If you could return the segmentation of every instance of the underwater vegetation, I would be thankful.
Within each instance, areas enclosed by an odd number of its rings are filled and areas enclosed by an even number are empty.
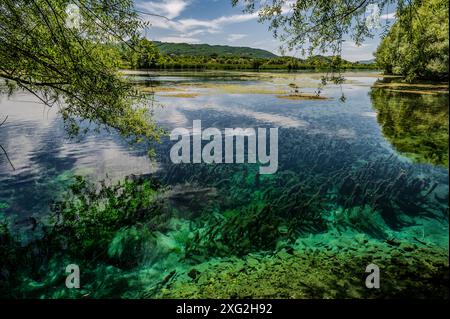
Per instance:
[[[283,129],[281,138],[287,143],[280,145],[280,171],[272,176],[260,176],[254,168],[248,165],[184,165],[168,166],[164,180],[169,184],[176,184],[186,182],[199,184],[205,187],[214,187],[221,196],[220,210],[240,209],[253,203],[262,206],[270,206],[270,213],[295,225],[287,229],[296,229],[292,234],[317,232],[324,230],[323,220],[328,213],[340,210],[359,209],[364,212],[370,209],[376,214],[380,214],[387,226],[396,229],[409,225],[412,217],[423,216],[440,219],[448,219],[448,186],[445,176],[434,176],[428,167],[420,167],[424,174],[419,174],[416,168],[389,153],[381,154],[374,154],[369,145],[358,145],[358,154],[353,148],[352,141],[339,140],[331,141],[312,134],[303,139],[301,144],[297,143],[299,132],[294,129]],[[361,220],[365,219],[365,214],[361,214]]]
[[[449,282],[448,263],[448,251],[442,248],[398,241],[382,242],[371,240],[363,235],[347,235],[346,240],[327,234],[314,242],[308,238],[300,240],[292,247],[264,255],[258,254],[250,254],[244,258],[229,258],[217,259],[197,265],[184,272],[172,277],[154,298],[273,298],[315,299],[320,298],[436,298],[449,298],[448,286]],[[365,269],[371,263],[379,264],[383,278],[379,289],[367,289],[364,284],[366,276]]]
[[[55,241],[59,243],[64,243],[65,249],[70,255],[80,255],[84,258],[95,259],[121,256],[123,252],[131,253],[121,238],[127,234],[133,237],[149,236],[151,232],[161,228],[167,220],[162,209],[161,202],[157,199],[158,192],[162,186],[150,178],[144,179],[137,179],[129,178],[114,185],[108,186],[103,182],[97,187],[88,183],[82,177],[77,177],[77,182],[72,185],[68,197],[52,205],[52,228],[48,235],[50,241]],[[108,250],[106,255],[106,249],[111,240],[115,247]],[[124,259],[128,263],[133,262],[130,258]],[[140,236],[132,236],[140,231]],[[137,252],[134,256],[140,256]]]
[[[167,212],[162,209],[161,202],[157,196],[162,189],[160,184],[149,178],[144,179],[132,177],[113,185],[99,185],[91,184],[81,177],[76,177],[76,181],[71,187],[65,198],[52,204],[52,214],[47,218],[40,220],[34,232],[34,238],[27,243],[21,243],[19,235],[12,235],[10,221],[3,217],[0,226],[0,249],[2,256],[0,263],[0,295],[14,297],[38,297],[45,291],[51,291],[53,287],[64,283],[64,269],[66,265],[74,263],[81,265],[86,271],[86,282],[103,267],[111,267],[117,271],[129,269],[140,263],[145,249],[152,249],[156,231],[164,229],[168,224]]]
[[[448,125],[449,117],[448,111],[449,97],[448,93],[428,95],[422,90],[417,92],[417,94],[405,92],[404,89],[394,91],[382,88],[373,88],[371,92],[371,97],[374,107],[378,112],[377,118],[382,128],[383,133],[390,143],[401,153],[418,162],[435,164],[447,167],[449,163],[448,158],[448,143],[449,129]]]
[[[184,110],[187,119],[203,118],[206,125],[224,127],[239,125],[266,125],[268,121],[252,116],[261,110],[269,115],[281,109],[286,117],[300,119],[306,125],[280,127],[279,170],[275,175],[260,175],[258,164],[187,164],[173,165],[168,156],[171,143],[164,138],[162,143],[155,146],[158,167],[156,173],[129,177],[119,182],[104,181],[99,183],[48,167],[49,176],[38,180],[34,188],[6,187],[1,190],[0,211],[0,298],[397,298],[448,298],[448,170],[444,166],[448,159],[443,144],[444,119],[448,119],[448,111],[441,107],[449,97],[441,92],[431,95],[398,93],[390,87],[374,87],[371,94],[386,141],[382,136],[370,105],[340,104],[334,98],[326,105],[320,101],[293,103],[266,96],[250,98],[275,100],[281,105],[242,106],[250,109],[249,114],[222,114],[211,108],[201,111],[195,107]],[[190,83],[183,90],[170,85],[157,87],[155,93],[167,96],[190,94],[189,87],[197,89],[201,96],[191,102],[200,103],[208,96],[201,90],[208,89],[223,93],[221,98],[230,98],[230,92],[240,93],[238,84]],[[50,206],[41,199],[44,214],[23,220],[29,204],[44,195],[46,201],[52,194],[33,192],[46,186],[48,193],[57,192]],[[379,265],[382,272],[382,285],[379,291],[365,289],[366,266],[372,263]],[[81,289],[71,290],[65,287],[65,266],[76,263],[81,269]],[[300,80],[291,86],[292,78],[285,77],[279,87],[303,88]],[[401,151],[396,144],[398,139],[411,147],[411,151]],[[386,133],[391,122],[395,124],[391,130],[396,139],[391,140]],[[416,151],[413,162],[395,151],[411,156]],[[24,190],[34,190],[28,197]],[[347,126],[348,130],[341,135],[341,129]]]
[[[282,179],[259,176],[257,167],[245,166],[245,174],[228,175],[231,180],[253,184],[259,189],[247,206],[239,208],[232,201],[216,203],[217,198],[211,187],[197,194],[198,184],[190,190],[188,184],[183,184],[183,190],[166,186],[148,176],[132,177],[113,185],[93,185],[78,177],[65,198],[52,205],[52,218],[40,221],[35,240],[22,244],[9,229],[8,220],[4,218],[0,224],[0,295],[4,298],[260,298],[325,298],[448,297],[448,249],[418,237],[413,241],[395,238],[381,215],[368,206],[345,208],[341,207],[328,215],[319,201],[306,204],[303,197],[297,197],[298,203],[289,198],[301,193],[296,180],[283,197],[274,195]],[[383,272],[383,287],[379,292],[364,288],[365,267],[371,263],[380,264]],[[83,288],[78,290],[64,289],[65,265],[77,263],[82,267]],[[202,211],[199,215],[182,212],[190,206]],[[301,210],[306,208],[318,213],[301,215]],[[266,194],[262,191],[264,183],[272,186]],[[173,202],[184,202],[184,206],[172,207]],[[194,203],[200,200],[207,202],[199,207]],[[258,199],[258,205],[251,201]]]
[[[274,175],[260,175],[258,165],[173,165],[166,171],[165,180],[159,181],[152,176],[130,177],[112,186],[105,182],[95,185],[78,176],[66,196],[51,205],[52,214],[35,227],[35,239],[24,243],[12,233],[6,219],[1,224],[0,243],[2,255],[0,266],[0,296],[17,298],[130,298],[189,297],[240,297],[315,298],[348,297],[399,297],[411,292],[420,297],[442,297],[446,295],[440,284],[448,281],[448,254],[446,250],[422,237],[413,237],[414,245],[405,239],[396,239],[395,227],[411,226],[415,217],[449,218],[445,184],[436,185],[408,170],[408,164],[389,157],[379,157],[376,161],[345,167],[327,161],[316,143],[317,150],[309,149],[311,156],[322,156],[321,168],[315,167],[301,175],[292,171],[300,162],[285,163],[284,170]],[[373,259],[388,267],[386,275],[391,281],[382,295],[372,294],[360,288],[365,267]],[[75,291],[64,288],[65,265],[77,263],[83,268],[83,289]],[[330,169],[334,174],[324,176]]]

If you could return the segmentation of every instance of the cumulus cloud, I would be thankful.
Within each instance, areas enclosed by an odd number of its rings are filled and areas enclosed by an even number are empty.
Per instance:
[[[258,15],[256,12],[252,14],[239,14],[226,16],[222,16],[214,19],[206,20],[190,18],[186,19],[171,20],[169,21],[165,19],[156,17],[152,17],[150,20],[152,27],[164,29],[168,29],[173,30],[179,32],[200,32],[200,30],[205,33],[216,33],[221,31],[224,26],[232,24],[245,22],[257,19]]]
[[[199,43],[200,41],[199,39],[195,38],[186,37],[174,36],[165,36],[167,37],[162,37],[158,38],[159,41],[171,43],[193,43],[191,44]]]
[[[187,8],[190,3],[190,0],[160,0],[158,1],[146,1],[138,2],[136,5],[138,9],[146,10],[146,12],[161,15],[166,17],[169,19],[173,19],[177,17]]]
[[[213,19],[205,19],[185,18],[173,19],[169,20],[158,17],[149,17],[152,28],[156,28],[173,31],[177,32],[176,36],[169,35],[169,36],[156,37],[158,40],[166,42],[176,42],[197,43],[201,41],[196,36],[207,34],[214,34],[221,33],[225,26],[249,21],[257,19],[259,14],[254,13],[252,14],[238,14],[218,17]],[[230,34],[227,38],[229,42],[236,41],[245,37],[245,35],[237,34]]]
[[[342,47],[342,51],[343,57],[347,60],[354,62],[362,60],[370,60],[374,58],[373,53],[377,47],[377,43],[372,41],[363,43],[359,45],[352,41],[347,40],[343,43]]]
[[[396,19],[396,12],[391,12],[393,13],[384,14],[379,17],[384,20],[389,20]]]
[[[230,34],[227,38],[228,41],[230,42],[234,42],[244,38],[248,36],[245,34]]]

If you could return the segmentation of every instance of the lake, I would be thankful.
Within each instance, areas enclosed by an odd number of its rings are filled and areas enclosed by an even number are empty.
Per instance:
[[[144,264],[155,272],[154,278],[160,278],[171,269],[184,269],[193,264],[209,262],[213,259],[277,251],[289,245],[326,247],[331,242],[330,250],[347,249],[339,245],[362,234],[374,242],[401,240],[417,245],[433,245],[448,250],[448,93],[424,87],[399,88],[375,72],[348,72],[344,74],[346,81],[343,85],[327,85],[318,98],[314,97],[323,74],[314,72],[295,73],[217,72],[127,72],[127,74],[153,100],[152,104],[155,120],[168,132],[177,127],[192,129],[193,120],[201,120],[203,128],[279,128],[279,162],[277,174],[260,175],[256,164],[172,164],[169,157],[170,149],[174,143],[164,136],[161,143],[130,145],[115,134],[102,130],[71,139],[67,136],[57,110],[44,107],[28,93],[16,93],[10,97],[2,96],[0,102],[0,122],[7,115],[7,121],[0,128],[0,143],[8,153],[15,171],[4,156],[0,156],[0,212],[16,218],[16,227],[26,227],[29,217],[41,218],[50,212],[49,205],[64,194],[77,174],[95,182],[106,180],[111,183],[131,175],[153,176],[170,187],[167,204],[175,214],[169,232],[159,234],[161,240],[178,247],[191,260],[187,262],[174,257],[174,250],[147,258]],[[181,244],[176,242],[178,230],[197,234],[196,240]],[[156,157],[149,160],[147,153],[150,147],[155,149]]]

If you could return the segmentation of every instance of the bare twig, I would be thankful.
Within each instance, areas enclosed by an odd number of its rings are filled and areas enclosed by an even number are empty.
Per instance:
[[[6,158],[11,166],[14,171],[15,169],[15,168],[13,164],[8,155],[8,154],[2,145],[0,143],[0,148],[3,152]],[[8,117],[8,115],[7,115],[4,120],[0,123],[0,127],[7,121]]]

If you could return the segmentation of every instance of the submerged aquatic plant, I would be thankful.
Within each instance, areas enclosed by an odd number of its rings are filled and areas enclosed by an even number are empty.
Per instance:
[[[227,256],[236,255],[241,256],[253,251],[267,250],[271,250],[275,248],[277,240],[281,237],[278,228],[282,222],[281,218],[273,214],[273,210],[271,206],[251,206],[238,210],[230,210],[219,216],[215,215],[207,219],[207,226],[194,232],[194,237],[187,243],[185,251],[186,258],[196,257]]]
[[[374,211],[370,206],[366,205],[367,206],[360,206],[344,209],[340,206],[337,210],[333,211],[330,217],[330,224],[339,231],[349,229],[355,230],[363,234],[367,234],[376,239],[385,240],[389,238],[389,228],[386,224],[378,211]]]
[[[97,257],[104,256],[111,241],[117,232],[124,228],[142,223],[142,227],[157,230],[168,220],[164,216],[162,205],[157,196],[162,187],[153,179],[134,179],[129,178],[115,185],[107,186],[104,182],[98,190],[95,185],[91,185],[79,176],[76,183],[71,188],[70,194],[62,201],[54,203],[52,209],[55,222],[49,235],[52,239],[59,238],[61,242],[65,242],[68,251],[74,254],[79,254],[84,257]]]
[[[122,275],[141,261],[145,254],[155,246],[155,233],[167,228],[170,212],[164,209],[159,194],[165,189],[156,181],[148,177],[144,178],[130,177],[121,182],[110,186],[103,183],[97,186],[89,183],[81,177],[77,177],[68,194],[61,200],[52,205],[52,218],[46,221],[40,221],[42,234],[35,234],[36,238],[23,245],[10,232],[11,227],[4,222],[0,223],[0,242],[1,254],[7,254],[1,258],[0,271],[3,277],[0,278],[0,296],[31,297],[52,296],[56,294],[60,297],[80,297],[86,290],[74,293],[64,292],[64,270],[66,265],[76,263],[83,266],[85,286],[100,289],[98,296],[119,296],[128,285],[119,283],[124,279],[119,273],[123,271]],[[118,277],[112,279],[108,289],[103,289],[101,283],[114,272]]]

